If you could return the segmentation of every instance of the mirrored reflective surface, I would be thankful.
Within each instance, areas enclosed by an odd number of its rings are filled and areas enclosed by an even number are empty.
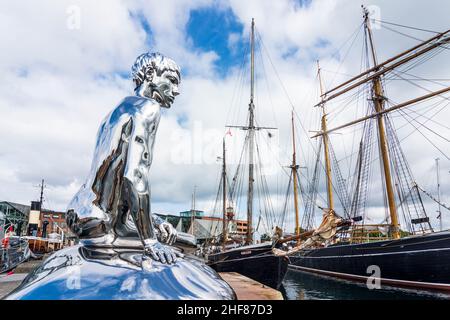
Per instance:
[[[10,294],[6,299],[112,299],[175,299],[187,299],[192,300],[205,299],[224,300],[235,299],[235,295],[232,289],[213,270],[202,263],[188,257],[179,260],[174,264],[166,264],[146,258],[142,254],[142,250],[88,248],[78,245],[58,251],[51,256],[39,267],[29,274],[20,287]]]

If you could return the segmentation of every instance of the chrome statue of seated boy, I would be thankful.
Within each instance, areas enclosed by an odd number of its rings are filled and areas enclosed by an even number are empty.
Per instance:
[[[127,246],[131,243],[142,245],[146,256],[163,263],[172,263],[176,258],[175,251],[169,246],[162,243],[172,244],[176,238],[176,231],[171,225],[151,215],[149,170],[152,162],[155,138],[161,115],[161,107],[169,109],[179,93],[178,88],[180,81],[180,68],[174,61],[158,53],[144,53],[137,58],[132,68],[132,74],[135,87],[135,95],[126,97],[115,109],[110,112],[102,122],[98,132],[92,164],[88,178],[69,204],[66,219],[69,226],[85,245],[100,247],[116,247]]]
[[[171,246],[177,235],[173,227],[151,215],[149,171],[152,160],[154,141],[161,115],[161,107],[169,108],[178,94],[178,87],[180,80],[180,69],[173,61],[157,53],[148,53],[138,57],[132,69],[136,95],[127,97],[103,120],[98,133],[91,170],[85,182],[69,204],[66,220],[71,229],[80,239],[81,243],[58,250],[45,260],[27,276],[19,286],[5,298],[10,300],[27,299],[63,300],[72,299],[90,300],[129,299],[163,300],[172,299],[202,299],[227,300],[236,298],[234,291],[213,269],[187,254],[174,263],[179,248]],[[177,242],[183,242],[183,233],[180,238]]]

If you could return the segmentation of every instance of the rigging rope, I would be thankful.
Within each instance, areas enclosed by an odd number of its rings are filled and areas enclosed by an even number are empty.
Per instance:
[[[441,206],[450,211],[450,206],[446,205],[446,204],[439,201],[432,195],[428,192],[422,188],[418,185],[416,183],[417,188],[430,198],[435,202],[439,204]]]
[[[421,28],[413,27],[391,22],[375,19],[370,19],[372,20],[386,24],[392,25],[396,26],[410,29],[415,30],[432,33],[438,34],[442,32],[432,31],[434,30],[429,30]]]

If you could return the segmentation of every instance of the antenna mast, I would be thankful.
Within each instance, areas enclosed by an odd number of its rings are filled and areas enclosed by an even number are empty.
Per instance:
[[[45,186],[44,185],[44,179],[42,179],[41,184],[39,187],[40,187],[40,210],[42,213],[43,205],[43,194]]]

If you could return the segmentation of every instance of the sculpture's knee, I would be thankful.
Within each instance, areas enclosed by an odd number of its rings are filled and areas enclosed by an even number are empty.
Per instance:
[[[103,236],[107,234],[109,229],[105,221],[101,219],[89,217],[90,218],[79,218],[78,214],[73,210],[69,210],[66,215],[66,222],[71,231],[81,239],[88,238],[94,238]]]

